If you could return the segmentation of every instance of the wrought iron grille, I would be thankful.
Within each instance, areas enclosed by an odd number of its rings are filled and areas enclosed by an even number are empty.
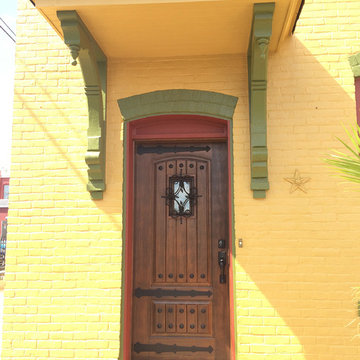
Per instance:
[[[166,191],[166,195],[162,197],[166,199],[166,203],[169,207],[169,216],[176,218],[189,217],[194,215],[194,207],[196,203],[196,199],[200,196],[197,194],[197,190],[194,185],[195,181],[193,176],[185,175],[174,175],[169,178],[169,186]]]

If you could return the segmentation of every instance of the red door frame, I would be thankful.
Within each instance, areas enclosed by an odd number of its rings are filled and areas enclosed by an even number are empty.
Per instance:
[[[210,117],[195,115],[160,115],[132,121],[125,124],[125,173],[124,180],[126,181],[125,222],[125,267],[124,265],[125,273],[123,285],[125,287],[122,314],[123,314],[122,329],[123,338],[122,345],[123,360],[130,360],[131,352],[131,332],[133,279],[132,275],[133,271],[133,217],[134,195],[133,191],[134,173],[134,150],[136,141],[176,140],[222,141],[227,141],[228,149],[228,182],[229,190],[228,194],[229,214],[229,282],[230,320],[230,359],[235,360],[235,342],[233,264],[233,241],[232,236],[233,232],[232,219],[232,198],[233,194],[232,181],[231,126],[230,122],[226,120]]]
[[[360,125],[360,77],[355,77],[355,81],[354,79],[355,85],[355,95],[356,105],[356,109],[357,123],[359,127]]]

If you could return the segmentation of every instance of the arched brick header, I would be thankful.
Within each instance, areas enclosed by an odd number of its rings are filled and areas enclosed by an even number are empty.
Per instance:
[[[197,90],[175,89],[170,90],[161,90],[129,97],[118,100],[118,104],[125,121],[129,121],[152,116],[172,114],[187,114],[209,116],[226,120],[231,120],[234,112],[237,101],[237,97],[214,92]]]

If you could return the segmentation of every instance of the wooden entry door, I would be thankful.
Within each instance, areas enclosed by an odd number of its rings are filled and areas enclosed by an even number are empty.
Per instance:
[[[165,359],[169,360],[182,359],[204,359],[229,360],[230,341],[229,314],[228,245],[228,175],[227,144],[223,142],[205,143],[137,143],[135,148],[134,217],[134,239],[132,321],[132,359]]]

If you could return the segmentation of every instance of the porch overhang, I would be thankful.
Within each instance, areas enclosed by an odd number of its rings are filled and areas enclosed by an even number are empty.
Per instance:
[[[275,6],[271,41],[268,48],[270,52],[276,51],[283,41],[292,32],[302,0],[241,0],[237,1],[233,0],[35,0],[36,7],[62,38],[64,34],[56,11],[75,10],[108,59],[117,58],[189,56],[230,54],[247,54],[253,16],[253,4],[257,2],[265,3],[274,2]]]
[[[88,188],[93,199],[102,199],[105,188],[105,150],[106,118],[105,114],[106,94],[106,64],[108,59],[127,58],[139,58],[239,54],[246,54],[248,58],[251,145],[251,187],[254,198],[264,198],[269,186],[267,164],[266,125],[267,120],[266,101],[268,53],[276,51],[284,40],[292,31],[297,21],[303,0],[275,0],[258,3],[254,0],[64,0],[36,0],[34,4],[61,37],[69,48],[75,65],[79,59],[83,74],[89,109],[88,150],[85,160],[88,165],[89,180]]]

